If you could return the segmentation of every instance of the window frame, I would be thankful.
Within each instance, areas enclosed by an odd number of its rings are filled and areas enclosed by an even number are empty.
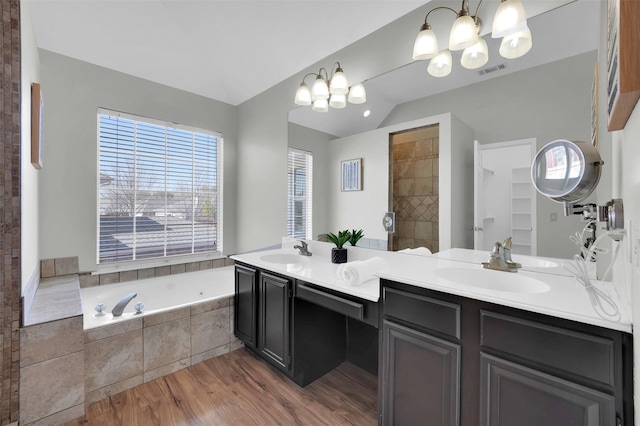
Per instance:
[[[302,239],[313,239],[313,152],[291,147],[288,147],[287,156],[287,217],[286,232],[288,237]],[[304,238],[296,230],[296,218],[300,216],[303,218]],[[300,174],[298,173],[301,168],[297,165],[304,166],[304,184],[300,187]],[[296,156],[304,156],[304,162],[300,158],[292,160]],[[300,213],[300,203],[302,203],[301,214]]]
[[[98,272],[102,273],[131,270],[145,268],[203,261],[223,258],[224,198],[223,166],[224,152],[224,135],[220,132],[176,123],[99,107],[96,114],[97,126],[96,132],[97,146],[97,166],[96,226],[96,263]],[[103,150],[100,139],[101,133],[101,117],[105,115],[115,117],[151,125],[160,126],[170,130],[176,130],[209,136],[216,138],[216,156],[215,160],[216,174],[216,251],[166,255],[166,241],[164,255],[157,257],[128,260],[120,260],[100,263],[100,250],[101,186],[101,154]],[[170,157],[165,150],[164,156],[167,163]],[[195,194],[197,190],[193,186],[190,193]],[[167,173],[165,168],[162,178],[166,179]],[[170,192],[164,187],[165,196]],[[195,164],[196,160],[194,158],[190,164]],[[192,245],[194,240],[192,234]]]

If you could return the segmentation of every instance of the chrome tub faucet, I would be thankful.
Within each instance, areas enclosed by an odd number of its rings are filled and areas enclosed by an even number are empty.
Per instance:
[[[296,245],[292,248],[300,250],[299,251],[299,254],[305,256],[312,256],[312,254],[309,250],[308,248],[308,244],[305,241],[301,240],[299,241],[301,245]]]
[[[121,316],[126,306],[131,300],[137,296],[137,293],[133,292],[135,293],[131,293],[124,297],[116,304],[112,310],[112,313],[114,317]]]

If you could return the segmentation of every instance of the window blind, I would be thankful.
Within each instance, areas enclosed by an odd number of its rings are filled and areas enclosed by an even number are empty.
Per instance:
[[[296,149],[289,148],[288,153],[288,186],[287,231],[287,236],[303,239],[312,239],[312,180],[313,160],[312,153]]]
[[[221,251],[222,205],[221,159],[222,137],[217,133],[104,110],[98,112],[99,163],[98,254],[99,263],[128,261],[169,256]]]

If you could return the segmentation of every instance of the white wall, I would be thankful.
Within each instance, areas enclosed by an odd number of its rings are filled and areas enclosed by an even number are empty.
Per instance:
[[[635,423],[640,425],[640,367],[640,328],[638,324],[640,317],[640,201],[639,195],[640,191],[640,136],[640,108],[637,104],[623,131],[613,133],[614,147],[619,144],[619,149],[613,149],[617,157],[616,161],[622,166],[620,188],[613,188],[614,193],[620,190],[624,204],[625,220],[631,221],[631,227],[627,229],[627,240],[622,242],[618,260],[614,273],[614,281],[623,283],[617,288],[628,288],[631,295],[631,309],[634,320],[634,382],[635,406]]]
[[[39,279],[39,255],[40,251],[38,239],[39,232],[38,213],[38,180],[39,172],[31,164],[31,82],[40,82],[40,65],[36,43],[29,12],[29,2],[21,2],[21,29],[21,129],[21,240],[21,278],[23,295],[30,279]]]
[[[224,136],[224,253],[235,253],[236,203],[236,108],[227,104],[113,71],[40,49],[41,76],[45,103],[44,134],[44,168],[39,173],[39,241],[41,258],[79,256],[80,271],[96,271],[97,213],[97,161],[98,157],[97,128],[97,108],[100,107],[221,132]]]

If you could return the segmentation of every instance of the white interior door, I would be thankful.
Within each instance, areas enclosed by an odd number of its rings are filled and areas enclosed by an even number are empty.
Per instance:
[[[491,250],[494,241],[502,241],[507,237],[511,236],[513,240],[513,253],[535,255],[537,251],[536,242],[536,208],[535,191],[530,180],[530,164],[537,147],[535,139],[487,144],[482,145],[475,141],[474,172],[474,250]]]

